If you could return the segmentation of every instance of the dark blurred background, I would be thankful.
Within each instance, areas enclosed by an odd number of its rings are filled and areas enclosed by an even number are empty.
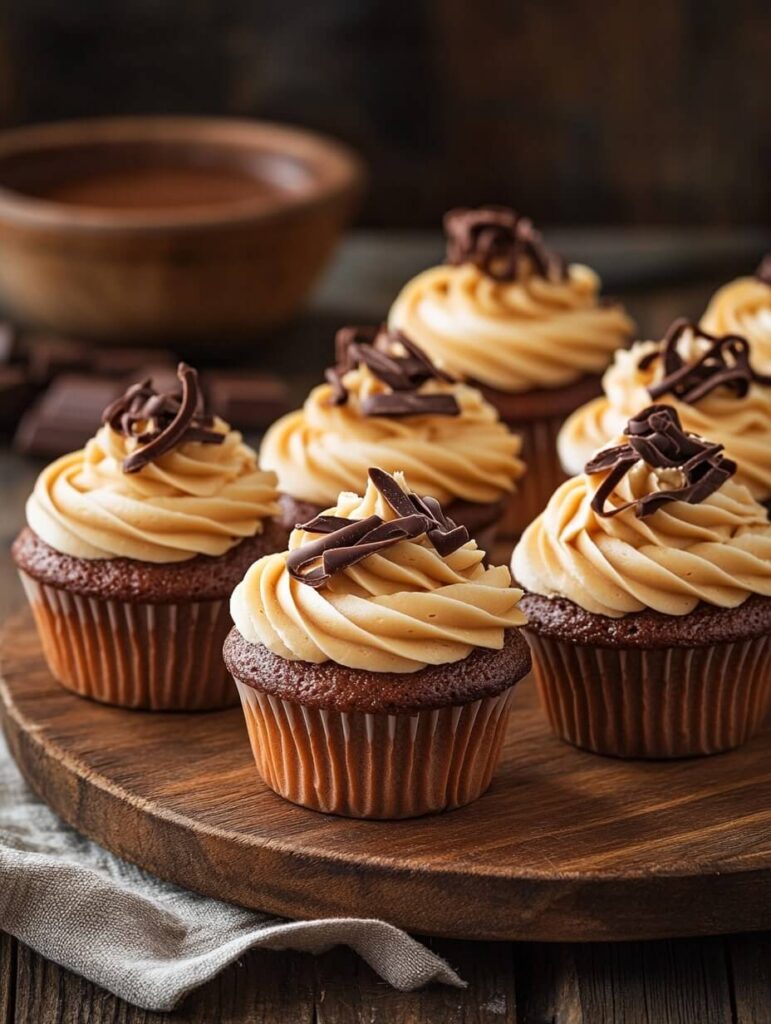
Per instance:
[[[584,224],[756,225],[771,222],[771,136],[771,4],[766,0],[683,0],[601,3],[561,0],[519,3],[496,0],[260,0],[4,0],[0,9],[0,120],[5,125],[100,114],[168,112],[219,113],[285,120],[334,134],[360,149],[370,165],[371,186],[360,222],[367,226],[434,227],[447,206],[492,201],[516,204],[541,223]]]

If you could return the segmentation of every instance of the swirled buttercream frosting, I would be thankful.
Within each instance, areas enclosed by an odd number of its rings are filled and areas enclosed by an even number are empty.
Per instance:
[[[494,257],[493,268],[501,266],[501,252],[506,258],[505,269],[513,267],[512,273],[488,272],[489,260],[485,252],[456,246],[450,238],[450,263],[424,271],[405,285],[390,310],[389,326],[405,331],[439,367],[459,377],[510,393],[567,386],[586,374],[602,373],[615,350],[630,339],[634,325],[620,305],[601,302],[599,277],[589,268],[578,263],[565,267],[540,248],[534,250],[519,239],[508,249],[487,243]]]
[[[666,442],[651,461],[628,455],[630,436],[623,435],[616,446],[627,461],[622,475],[616,455],[601,460],[557,489],[543,513],[527,528],[513,554],[512,571],[517,582],[535,595],[566,598],[589,612],[615,618],[647,609],[678,617],[690,613],[700,602],[722,608],[735,608],[753,594],[771,596],[771,528],[764,509],[745,486],[730,475],[731,466],[720,454],[720,447],[689,435],[690,446],[668,448]],[[665,500],[675,492],[685,493],[689,500]],[[710,475],[714,474],[698,494],[692,491]],[[604,493],[610,476],[615,476],[610,493]]]
[[[264,519],[278,512],[275,474],[259,468],[256,453],[223,421],[215,417],[180,421],[176,415],[185,404],[177,402],[175,408],[153,425],[150,406],[136,431],[128,421],[114,426],[107,421],[83,450],[63,456],[41,471],[26,507],[27,523],[38,536],[58,552],[87,559],[129,558],[152,563],[180,562],[198,555],[221,556],[243,539],[262,532]],[[159,437],[163,441],[147,454],[143,449]],[[174,432],[169,445],[169,426]]]
[[[522,592],[513,587],[507,567],[484,567],[484,554],[474,543],[456,535],[457,528],[427,499],[413,499],[401,473],[388,479],[425,519],[421,529],[393,506],[398,504],[381,481],[388,475],[374,470],[363,498],[344,492],[327,515],[291,533],[288,552],[266,556],[254,563],[233,593],[230,610],[238,631],[249,643],[261,644],[283,659],[321,664],[329,660],[343,666],[377,672],[414,672],[429,665],[449,664],[464,659],[476,648],[502,649],[505,630],[526,622],[517,605]],[[333,552],[351,541],[351,527],[364,551],[344,551],[342,559],[321,566],[325,578],[304,579],[306,551],[316,555],[320,538],[329,537],[330,528],[344,533],[321,546]],[[378,531],[376,541],[371,541],[372,530]],[[355,524],[363,527],[361,538]]]
[[[741,277],[723,286],[713,295],[701,320],[702,327],[714,334],[737,334],[747,339],[751,345],[754,359],[758,367],[765,371],[771,371],[771,274],[767,257],[758,269],[756,276]]]
[[[313,389],[301,409],[282,417],[265,433],[260,452],[261,465],[277,473],[280,490],[296,499],[325,507],[332,505],[341,491],[356,491],[366,479],[368,467],[376,464],[391,472],[403,469],[415,490],[447,503],[457,499],[479,503],[493,503],[512,491],[526,468],[518,457],[522,441],[501,422],[495,409],[474,389],[422,364],[408,338],[383,332],[367,341],[341,331],[338,340],[339,365],[328,373],[328,382]],[[352,360],[341,351],[346,343],[356,345],[358,355]]]
[[[731,335],[715,338],[694,324],[677,323],[662,342],[637,342],[630,350],[619,350],[603,379],[604,395],[581,407],[567,419],[558,438],[558,452],[567,473],[577,475],[595,452],[621,433],[627,420],[654,398],[661,398],[676,409],[685,430],[704,436],[721,438],[728,456],[738,462],[737,481],[746,485],[757,499],[765,502],[771,495],[771,381],[754,371],[754,357],[741,339]],[[676,356],[671,364],[668,355]]]

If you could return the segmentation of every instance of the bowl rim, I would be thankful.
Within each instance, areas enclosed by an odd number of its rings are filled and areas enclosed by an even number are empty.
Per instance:
[[[301,191],[281,193],[267,206],[264,200],[246,198],[190,207],[112,209],[73,204],[24,194],[0,183],[0,223],[24,229],[81,231],[91,233],[152,233],[172,229],[182,231],[206,227],[267,222],[358,192],[363,187],[366,175],[364,161],[348,146],[322,134],[285,123],[253,119],[184,115],[140,115],[69,120],[29,125],[0,131],[0,162],[13,155],[48,149],[127,142],[154,143],[221,144],[285,155],[312,167],[311,181]]]

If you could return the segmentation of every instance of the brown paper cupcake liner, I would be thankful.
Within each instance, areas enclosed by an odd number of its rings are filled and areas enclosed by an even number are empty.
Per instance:
[[[526,630],[533,654],[533,668],[541,699],[553,731],[565,741],[597,753],[629,758],[676,758],[711,754],[738,747],[758,730],[771,707],[771,635],[760,636],[742,641],[718,643],[708,646],[660,649],[604,648],[574,644]]]
[[[222,645],[231,625],[227,600],[164,604],[135,603],[82,596],[41,583],[21,571],[21,579],[31,606],[48,666],[60,684],[84,697],[127,708],[162,710],[201,710],[237,705],[239,699],[221,657]]]
[[[489,786],[499,757],[509,711],[512,690],[464,705],[421,711],[414,715],[333,711],[309,707],[266,694],[236,679],[256,765],[267,786],[290,801],[318,811],[361,818],[390,819],[414,817],[464,805],[478,798]]]
[[[557,438],[565,416],[555,416],[527,421],[509,423],[510,428],[522,438],[521,456],[527,467],[525,475],[518,481],[516,490],[509,499],[498,527],[498,536],[502,538],[517,538],[532,521],[542,512],[553,493],[567,478],[559,462],[557,451]]]

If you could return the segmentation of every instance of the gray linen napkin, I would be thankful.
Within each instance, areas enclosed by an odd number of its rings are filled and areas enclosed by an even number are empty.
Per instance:
[[[254,912],[193,893],[164,882],[119,859],[65,825],[27,788],[10,756],[0,732],[0,930],[8,932],[49,959],[85,977],[135,1005],[152,1010],[170,1010],[190,991],[208,980],[250,948],[289,949],[320,953],[340,943],[350,946],[391,985],[407,992],[433,981],[463,987],[460,977],[440,958],[399,929],[382,921],[350,918],[295,922]]]

